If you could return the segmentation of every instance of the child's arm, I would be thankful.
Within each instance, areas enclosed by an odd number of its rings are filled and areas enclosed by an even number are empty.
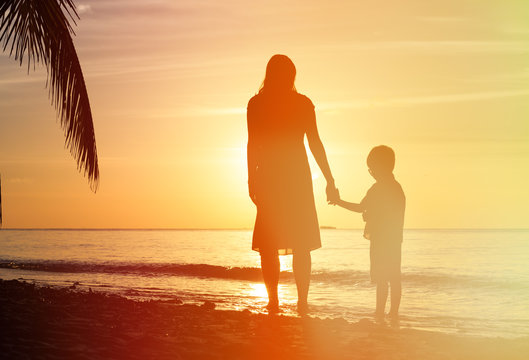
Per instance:
[[[362,203],[353,203],[345,201],[340,198],[340,195],[338,189],[336,189],[337,199],[334,200],[330,202],[330,204],[339,206],[354,212],[362,213],[365,209]]]
[[[341,199],[338,199],[334,204],[354,212],[362,213],[365,210],[363,205],[358,203],[353,203],[345,201]]]

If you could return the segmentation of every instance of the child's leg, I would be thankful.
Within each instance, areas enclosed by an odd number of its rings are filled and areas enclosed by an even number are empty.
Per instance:
[[[279,279],[280,267],[279,257],[277,252],[267,252],[261,251],[261,266],[264,282],[267,289],[268,296],[269,300],[268,307],[269,309],[273,310],[277,309],[278,305],[278,283]]]
[[[311,265],[311,255],[309,250],[304,252],[298,252],[294,253],[293,258],[293,270],[295,278],[298,294],[298,310],[306,310],[309,287],[310,283]]]
[[[379,316],[384,317],[385,307],[388,295],[388,285],[387,281],[378,281],[377,283],[376,296],[376,314],[377,318]]]
[[[401,281],[400,279],[390,280],[391,292],[391,302],[390,315],[394,316],[398,316],[398,314],[401,298],[402,288]]]

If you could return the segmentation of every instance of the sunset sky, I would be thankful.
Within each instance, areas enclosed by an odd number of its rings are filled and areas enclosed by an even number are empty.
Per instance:
[[[315,103],[318,126],[338,188],[345,200],[359,202],[373,181],[366,169],[365,158],[372,147],[384,143],[394,148],[397,156],[395,173],[407,196],[406,228],[529,228],[529,6],[526,1],[415,0],[397,1],[270,1],[214,0],[151,1],[135,0],[91,1],[75,1],[81,17],[74,38],[89,93],[94,120],[101,175],[99,191],[94,194],[64,145],[64,137],[47,94],[45,67],[29,73],[5,53],[0,58],[0,166],[5,228],[252,228],[256,210],[247,194],[246,141],[246,104],[259,88],[268,59],[276,52],[290,56],[297,68],[296,88]],[[318,168],[312,165],[319,224],[344,228],[362,228],[361,216],[325,204],[325,182]]]

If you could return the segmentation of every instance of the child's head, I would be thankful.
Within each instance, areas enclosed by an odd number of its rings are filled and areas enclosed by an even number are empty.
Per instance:
[[[395,154],[393,150],[389,147],[384,145],[380,145],[373,148],[370,152],[367,158],[367,165],[372,176],[376,179],[387,176],[391,174],[394,168],[395,162]]]

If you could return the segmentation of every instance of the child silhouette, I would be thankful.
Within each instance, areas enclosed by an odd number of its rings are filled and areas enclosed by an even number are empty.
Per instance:
[[[395,161],[394,151],[388,146],[383,145],[372,148],[367,158],[368,171],[376,180],[360,203],[351,203],[343,200],[338,196],[338,200],[330,202],[331,204],[340,206],[351,211],[362,213],[365,224],[364,237],[370,241],[370,269],[371,281],[377,284],[376,297],[376,308],[375,315],[378,321],[385,317],[385,307],[388,295],[388,282],[391,288],[391,308],[389,314],[392,320],[397,320],[401,296],[401,245],[403,237],[403,226],[405,207],[405,195],[400,185],[395,179],[393,172]]]

